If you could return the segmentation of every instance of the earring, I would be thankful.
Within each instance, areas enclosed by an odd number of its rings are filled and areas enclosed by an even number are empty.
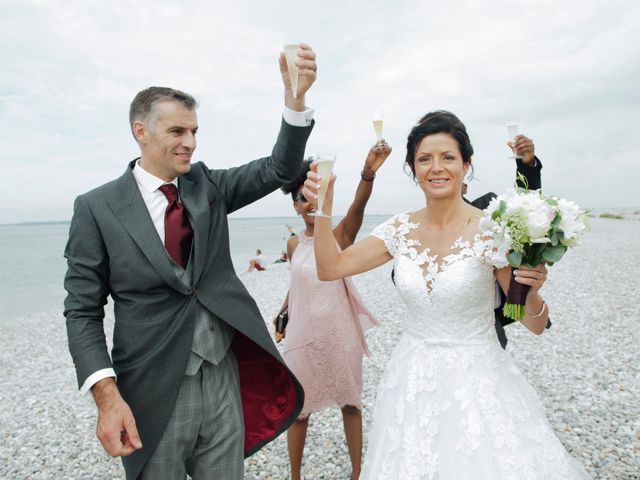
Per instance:
[[[463,183],[462,186],[462,195],[466,195],[467,193],[468,186],[467,183]]]

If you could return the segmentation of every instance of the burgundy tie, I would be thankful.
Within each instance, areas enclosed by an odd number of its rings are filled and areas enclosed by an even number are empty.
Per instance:
[[[159,187],[159,189],[166,197],[169,203],[165,212],[165,248],[173,260],[184,268],[186,268],[188,262],[193,236],[193,232],[187,218],[186,212],[182,204],[178,199],[178,192],[177,187],[173,184],[166,184]]]

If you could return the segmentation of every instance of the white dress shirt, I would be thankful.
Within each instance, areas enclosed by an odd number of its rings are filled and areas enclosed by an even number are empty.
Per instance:
[[[165,243],[164,217],[168,201],[166,197],[158,188],[167,182],[153,175],[142,168],[138,161],[135,165],[132,172],[155,228],[163,244]],[[313,118],[314,110],[307,108],[304,112],[299,112],[291,110],[285,106],[283,114],[284,119],[289,125],[299,127],[305,127],[310,125]],[[116,377],[115,372],[112,368],[107,368],[96,371],[87,378],[79,390],[82,395],[86,394],[94,384],[103,379],[109,377]],[[175,177],[170,183],[178,186],[178,181]]]

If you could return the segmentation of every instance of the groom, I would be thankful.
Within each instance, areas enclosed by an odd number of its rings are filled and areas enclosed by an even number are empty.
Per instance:
[[[285,113],[272,155],[229,170],[208,169],[202,162],[191,164],[197,128],[196,102],[191,95],[170,88],[152,87],[138,93],[130,107],[130,125],[142,155],[129,163],[123,176],[77,198],[65,253],[67,262],[65,311],[69,346],[82,393],[91,390],[98,409],[97,435],[104,449],[112,456],[122,456],[127,479],[185,479],[188,473],[193,479],[243,479],[243,460],[282,433],[297,416],[302,407],[304,395],[301,386],[283,362],[272,341],[257,306],[235,274],[230,257],[227,214],[257,200],[295,178],[303,160],[306,142],[313,126],[312,111],[305,108],[305,94],[316,79],[315,53],[305,44],[298,51],[299,76],[297,98],[293,97],[286,61],[280,55],[280,68],[285,88]],[[107,349],[103,327],[104,309],[109,294],[114,304],[115,320],[111,356]]]

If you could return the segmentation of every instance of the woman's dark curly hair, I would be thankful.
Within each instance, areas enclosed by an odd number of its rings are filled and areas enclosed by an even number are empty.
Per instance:
[[[464,163],[471,163],[471,158],[474,152],[465,126],[453,113],[442,110],[438,110],[424,115],[416,125],[412,128],[407,140],[407,151],[405,161],[405,168],[408,165],[415,180],[415,167],[414,163],[416,150],[424,138],[430,135],[441,133],[447,134],[456,140]]]
[[[296,200],[296,193],[299,187],[305,182],[307,178],[307,174],[310,170],[310,166],[313,160],[309,158],[303,161],[301,169],[297,176],[293,181],[288,184],[284,185],[281,189],[284,194],[291,194],[292,198],[295,203]]]

